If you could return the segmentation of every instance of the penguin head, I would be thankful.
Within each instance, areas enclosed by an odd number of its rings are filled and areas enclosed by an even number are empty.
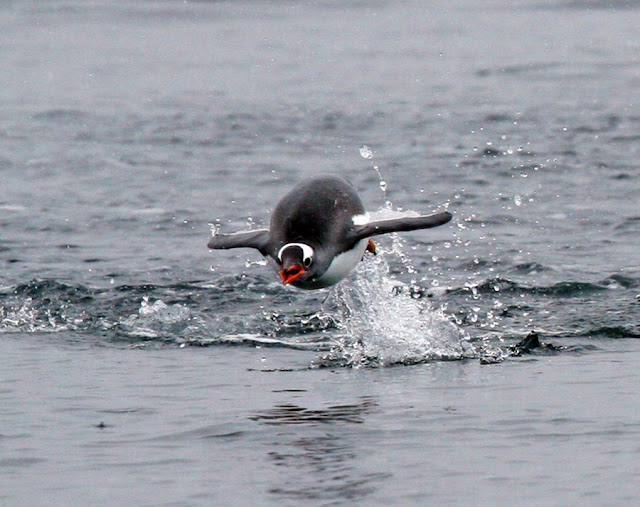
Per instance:
[[[287,243],[278,250],[277,259],[280,266],[281,266],[280,275],[284,284],[303,283],[314,276],[315,272],[314,259],[315,250],[310,246],[303,243]]]

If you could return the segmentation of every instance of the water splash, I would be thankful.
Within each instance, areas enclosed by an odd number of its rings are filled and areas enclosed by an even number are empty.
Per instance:
[[[0,288],[0,333],[9,332],[59,332],[80,330],[86,327],[87,318],[83,306],[94,298],[92,292],[81,286],[73,287],[59,282],[37,280],[30,283]]]
[[[215,222],[211,222],[208,224],[210,228],[211,236],[212,237],[216,237],[220,235],[221,224],[221,220],[216,218]]]
[[[387,191],[388,185],[382,176],[379,166],[373,161],[374,157],[373,151],[368,145],[364,145],[359,148],[360,155],[366,160],[370,160],[372,164],[372,168],[376,171],[379,179],[379,185],[383,195],[385,202],[385,209],[392,209],[392,203],[388,198]]]
[[[334,346],[324,360],[353,367],[366,366],[386,366],[396,364],[411,364],[435,360],[456,360],[479,357],[466,334],[452,322],[441,309],[436,309],[426,300],[414,299],[409,286],[390,277],[386,256],[394,254],[390,251],[381,251],[377,257],[368,257],[356,267],[356,276],[335,287],[323,304],[323,310],[333,315],[339,334],[334,340]]]
[[[125,333],[131,337],[154,339],[166,337],[167,340],[173,341],[175,336],[187,331],[193,319],[190,310],[186,307],[177,303],[169,305],[160,300],[150,303],[149,297],[145,296],[141,302],[137,314],[130,315],[119,324],[120,331]]]
[[[58,312],[40,305],[29,296],[24,299],[18,301],[14,304],[0,307],[0,332],[55,332],[66,331],[74,328],[72,320],[65,319],[62,310]]]

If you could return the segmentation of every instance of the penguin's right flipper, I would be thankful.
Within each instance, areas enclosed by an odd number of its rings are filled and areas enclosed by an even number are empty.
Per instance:
[[[394,232],[418,230],[436,227],[444,224],[450,221],[452,217],[451,213],[447,212],[441,212],[426,216],[404,217],[402,218],[374,221],[354,227],[352,234],[355,241],[378,235]]]
[[[250,231],[228,234],[221,234],[211,237],[208,243],[208,248],[213,249],[250,248],[254,248],[260,251],[263,255],[267,255],[270,245],[269,230],[265,229]]]

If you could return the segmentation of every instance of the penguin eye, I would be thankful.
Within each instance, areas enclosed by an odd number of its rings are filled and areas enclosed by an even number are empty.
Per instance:
[[[311,257],[305,257],[303,260],[304,267],[308,268],[312,263],[313,262],[313,258]]]

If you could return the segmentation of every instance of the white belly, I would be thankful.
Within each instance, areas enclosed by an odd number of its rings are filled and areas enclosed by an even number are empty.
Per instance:
[[[337,283],[347,276],[357,263],[362,259],[368,243],[368,237],[358,243],[354,248],[335,257],[329,267],[322,276],[318,278],[313,282],[308,285],[306,283],[304,288],[312,288],[314,289],[327,287]]]

